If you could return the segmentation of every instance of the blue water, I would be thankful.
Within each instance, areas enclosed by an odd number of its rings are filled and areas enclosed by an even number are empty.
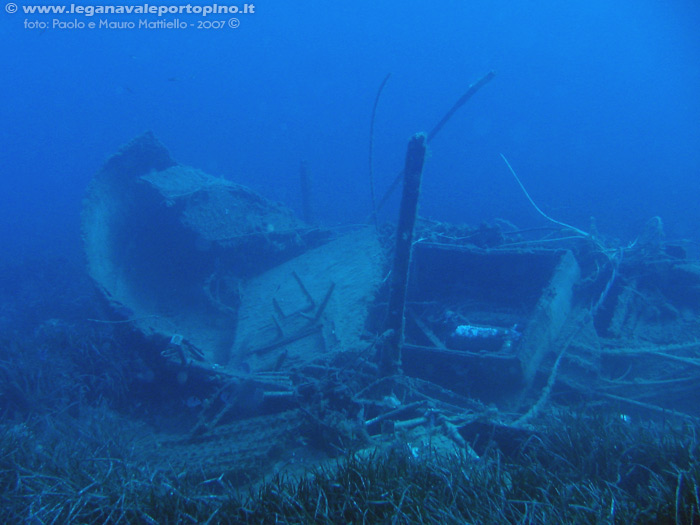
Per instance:
[[[575,2],[410,0],[402,2],[256,2],[255,15],[241,15],[238,29],[132,30],[32,30],[24,28],[24,19],[50,21],[56,17],[0,13],[0,123],[0,228],[4,257],[33,253],[81,254],[79,214],[86,185],[104,161],[122,145],[145,130],[153,130],[178,161],[232,179],[300,210],[298,165],[304,159],[313,178],[316,214],[327,225],[361,222],[371,209],[368,179],[369,120],[377,88],[386,74],[392,73],[377,110],[374,151],[377,192],[380,196],[401,168],[407,140],[414,132],[429,131],[472,82],[493,68],[498,75],[459,111],[431,144],[424,179],[420,213],[438,220],[473,224],[502,217],[524,227],[543,223],[522,194],[498,154],[505,153],[538,204],[553,217],[587,230],[592,216],[602,234],[631,241],[650,216],[662,216],[668,237],[700,240],[700,20],[700,4],[693,1],[579,1]],[[198,16],[168,16],[197,23]],[[395,203],[382,218],[392,220]],[[61,20],[88,19],[65,15]]]

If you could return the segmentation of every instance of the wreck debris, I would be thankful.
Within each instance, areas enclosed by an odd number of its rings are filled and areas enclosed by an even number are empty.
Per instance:
[[[237,321],[236,338],[224,363],[239,369],[262,371],[275,369],[280,359],[284,360],[283,368],[299,366],[334,352],[364,346],[361,339],[368,309],[380,285],[384,261],[380,244],[373,228],[365,227],[305,253],[260,275],[242,281],[240,287],[240,306]]]
[[[386,322],[386,328],[389,332],[389,336],[380,350],[380,373],[385,376],[397,374],[400,370],[401,362],[400,346],[403,341],[404,317],[405,305],[414,229],[417,211],[421,180],[426,148],[426,134],[416,134],[410,139],[407,150],[405,163],[403,192],[396,236],[396,245],[390,287],[389,304]]]
[[[549,283],[543,292],[536,306],[530,321],[525,329],[521,343],[518,350],[518,355],[522,364],[525,390],[529,389],[533,383],[536,372],[544,356],[552,350],[552,345],[556,339],[570,314],[572,305],[573,288],[580,278],[580,268],[571,252],[567,251],[562,254]]]
[[[84,202],[82,225],[85,249],[90,275],[112,305],[127,316],[141,332],[169,340],[174,333],[181,334],[187,343],[203,355],[208,363],[221,363],[230,349],[235,336],[240,280],[271,267],[327,240],[330,234],[299,221],[290,210],[264,198],[248,188],[176,163],[162,144],[149,132],[135,139],[109,160],[91,182]],[[248,253],[256,253],[256,260],[252,263]]]
[[[389,273],[385,255],[391,243],[371,226],[340,235],[307,226],[281,205],[271,203],[248,189],[176,164],[152,135],[142,136],[109,161],[91,185],[82,220],[91,275],[112,304],[125,311],[137,329],[162,341],[162,354],[182,387],[207,384],[194,426],[185,438],[163,440],[164,447],[207,462],[206,446],[225,464],[242,465],[233,455],[251,450],[257,461],[271,463],[276,444],[244,443],[239,432],[250,432],[252,441],[270,436],[279,445],[303,448],[313,439],[317,448],[332,453],[347,447],[372,446],[405,436],[438,433],[466,450],[474,432],[528,437],[555,400],[619,403],[627,414],[664,415],[697,421],[700,390],[700,263],[687,259],[683,250],[665,245],[660,219],[654,218],[637,241],[624,248],[607,249],[597,237],[554,220],[555,224],[576,233],[561,235],[559,228],[518,229],[503,221],[472,228],[415,219],[426,141],[424,134],[412,137],[406,158],[404,197],[395,244],[394,269]],[[286,428],[262,428],[280,423]]]

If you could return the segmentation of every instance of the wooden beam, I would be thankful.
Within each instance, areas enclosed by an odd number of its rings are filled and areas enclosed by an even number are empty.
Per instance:
[[[394,375],[400,372],[401,360],[401,353],[400,349],[403,339],[405,304],[414,227],[417,214],[417,209],[426,148],[426,136],[423,132],[415,135],[410,139],[407,149],[404,173],[404,183],[398,224],[396,234],[396,246],[390,288],[389,309],[386,321],[386,327],[388,334],[381,349],[380,373],[384,376]]]

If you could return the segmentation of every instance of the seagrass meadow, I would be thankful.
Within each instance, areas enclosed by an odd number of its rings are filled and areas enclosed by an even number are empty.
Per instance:
[[[250,488],[235,487],[223,476],[206,479],[194,464],[189,471],[160,466],[162,461],[143,452],[144,429],[103,407],[84,407],[79,415],[37,415],[20,423],[4,424],[0,436],[3,451],[0,459],[1,515],[4,523],[466,523],[694,523],[700,516],[698,489],[700,474],[699,451],[694,432],[689,427],[629,423],[610,415],[576,410],[543,422],[541,434],[505,453],[494,446],[486,449],[476,458],[457,450],[441,450],[428,445],[417,451],[399,441],[392,447],[367,454],[347,453],[320,466],[307,465],[302,472],[273,474]]]
[[[207,441],[207,435],[193,436],[187,432],[198,423],[198,407],[187,407],[192,385],[183,384],[159,357],[158,349],[125,324],[86,321],[104,314],[104,307],[78,267],[62,264],[64,276],[55,274],[53,260],[33,265],[32,285],[15,289],[26,309],[4,313],[16,321],[0,342],[0,405],[3,417],[0,429],[0,520],[5,523],[690,523],[700,521],[700,463],[696,421],[671,412],[650,417],[631,415],[628,407],[553,391],[550,409],[536,417],[530,430],[519,433],[494,425],[472,435],[464,434],[466,448],[447,438],[440,423],[424,424],[420,433],[398,427],[386,437],[352,437],[353,417],[327,406],[325,413],[311,402],[292,419],[278,419],[278,429],[267,428],[269,443],[251,443],[262,435],[249,418],[233,417],[218,426],[233,433],[225,440]],[[35,320],[51,312],[56,317],[37,324]],[[57,290],[55,296],[47,297],[42,286]],[[201,396],[214,385],[200,383]],[[330,406],[339,400],[325,399],[317,402]],[[494,420],[496,408],[484,407]]]

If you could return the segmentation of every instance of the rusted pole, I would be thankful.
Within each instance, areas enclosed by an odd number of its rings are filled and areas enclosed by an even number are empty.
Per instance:
[[[300,166],[300,182],[302,206],[302,219],[308,224],[312,224],[313,220],[311,198],[311,194],[310,181],[308,173],[307,163],[305,161],[301,161]]]
[[[426,140],[427,143],[434,139],[443,127],[458,110],[479,90],[495,76],[495,72],[491,71],[469,86],[467,90],[434,127],[428,134]],[[381,210],[398,185],[404,173],[400,172],[395,178],[389,188],[376,206],[374,214]]]
[[[380,373],[384,376],[394,375],[400,372],[401,362],[401,346],[403,339],[405,301],[407,289],[413,234],[416,219],[422,173],[426,149],[427,134],[420,133],[413,136],[408,143],[405,163],[403,191],[396,235],[396,245],[390,287],[389,309],[386,321],[387,336],[381,348],[380,361]]]

